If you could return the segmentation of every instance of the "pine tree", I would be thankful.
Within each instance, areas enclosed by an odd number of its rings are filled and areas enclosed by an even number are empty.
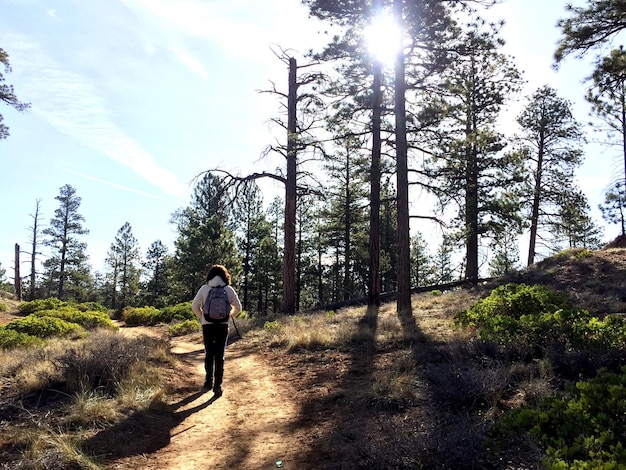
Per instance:
[[[574,54],[578,57],[582,57],[591,50],[600,48],[626,27],[626,6],[622,0],[588,0],[587,5],[583,6],[565,5],[566,11],[572,13],[570,17],[559,20],[556,25],[561,29],[562,36],[554,56],[557,64],[570,54]]]
[[[382,63],[370,57],[364,34],[367,27],[384,8],[384,1],[360,1],[348,2],[340,0],[306,0],[302,2],[309,7],[312,16],[329,22],[339,29],[341,33],[334,35],[332,41],[314,58],[334,63],[337,76],[324,92],[333,99],[332,113],[329,117],[329,127],[339,140],[351,135],[365,136],[364,140],[371,141],[369,177],[370,185],[368,256],[369,260],[368,275],[368,305],[376,305],[380,303],[381,274],[380,243],[380,192],[384,110],[390,106],[384,106],[385,76]]]
[[[320,305],[320,300],[318,297],[318,255],[320,248],[317,244],[320,240],[318,236],[317,226],[317,222],[321,217],[321,211],[318,202],[310,198],[300,198],[297,208],[296,257],[297,274],[296,283],[296,303],[297,309],[308,308]]]
[[[519,244],[517,235],[515,230],[509,230],[504,232],[492,243],[493,251],[493,255],[489,262],[489,275],[493,277],[500,276],[515,271],[519,269]]]
[[[397,290],[397,278],[398,274],[397,267],[397,261],[398,252],[397,245],[398,241],[397,220],[397,200],[394,186],[390,177],[383,179],[381,186],[380,246],[380,254],[381,288],[383,292],[393,292]]]
[[[141,258],[140,260],[139,248],[137,240],[132,233],[132,227],[127,221],[118,231],[114,241],[111,245],[108,258],[115,280],[113,285],[118,295],[120,307],[134,306],[136,301],[136,296],[139,292],[140,266]]]
[[[6,277],[6,269],[3,267],[1,261],[0,263],[0,290],[2,290],[6,292],[14,292],[14,289],[12,285],[8,280]]]
[[[559,206],[560,208],[557,220],[554,225],[554,233],[556,241],[561,241],[565,243],[567,248],[584,248],[594,250],[598,249],[602,246],[603,229],[595,224],[589,215],[590,207],[586,197],[581,191],[571,191],[562,195],[563,200]],[[557,245],[554,251],[560,251],[560,247]]]
[[[495,238],[513,222],[519,218],[513,190],[520,181],[519,160],[514,154],[503,151],[507,143],[503,135],[497,132],[496,127],[501,108],[507,100],[511,100],[519,90],[521,83],[520,75],[508,57],[499,52],[501,42],[492,30],[483,31],[476,25],[460,35],[453,64],[443,74],[442,96],[433,95],[430,101],[431,108],[442,115],[443,119],[438,127],[438,148],[427,162],[426,170],[433,179],[433,187],[439,198],[443,210],[447,210],[452,203],[456,210],[456,218],[452,224],[460,228],[453,236],[464,240],[466,269],[464,277],[474,283],[479,277],[479,251],[481,237]]]
[[[528,259],[528,266],[534,263],[537,250],[537,241],[541,234],[542,227],[551,232],[560,221],[559,217],[554,215],[562,212],[567,201],[573,198],[578,191],[574,184],[574,169],[582,163],[582,153],[581,146],[584,140],[580,125],[574,118],[571,112],[571,105],[568,101],[558,97],[555,90],[548,86],[543,86],[530,97],[527,105],[517,119],[522,131],[522,141],[527,153],[527,169],[532,178],[526,192],[526,198],[530,222],[530,233]]]
[[[600,131],[605,131],[608,138],[608,144],[616,146],[619,150],[622,171],[617,174],[615,180],[623,180],[626,184],[626,53],[621,45],[620,48],[612,51],[610,55],[598,63],[591,77],[592,85],[584,98],[593,106],[591,113],[600,119],[601,124],[594,126]]]
[[[41,243],[40,237],[42,234],[40,225],[41,223],[40,204],[41,200],[37,199],[35,202],[35,212],[31,216],[33,220],[33,224],[30,228],[30,240],[31,244],[30,259],[30,278],[28,288],[29,296],[30,300],[34,300],[36,297],[37,283],[37,274],[36,265],[37,257],[42,254],[39,250]]]
[[[194,297],[198,289],[205,281],[206,273],[212,264],[222,264],[228,268],[234,284],[238,284],[242,269],[239,254],[237,250],[234,232],[234,223],[230,221],[228,199],[224,191],[223,181],[219,177],[207,172],[202,179],[198,181],[194,189],[190,206],[179,210],[174,214],[172,219],[176,226],[179,235],[175,241],[175,264],[173,292],[174,300],[180,302],[188,300]]]
[[[160,308],[166,306],[170,288],[170,278],[171,276],[168,262],[170,258],[167,247],[159,239],[151,244],[146,253],[143,265],[147,279],[143,291],[144,303]]]
[[[326,241],[330,243],[326,250],[327,255],[334,253],[333,273],[334,283],[338,289],[331,297],[334,302],[364,295],[357,278],[357,272],[360,278],[367,272],[368,259],[367,238],[362,235],[368,231],[364,210],[368,203],[367,181],[362,177],[367,174],[368,161],[356,139],[348,137],[344,141],[344,148],[338,148],[334,154],[328,156],[325,167],[329,183],[326,193],[328,202],[323,213],[324,233]]]
[[[12,107],[18,111],[24,111],[30,108],[30,104],[21,102],[16,97],[13,86],[4,84],[5,79],[2,73],[0,71],[0,101]],[[9,55],[0,47],[0,62],[4,67],[5,74],[12,71],[9,61]],[[0,140],[5,139],[9,136],[9,128],[3,124],[3,117],[0,113]]]
[[[454,243],[451,237],[444,235],[441,243],[434,258],[434,280],[436,284],[441,284],[453,281],[454,269],[452,262],[452,256],[454,252]]]
[[[411,286],[412,288],[430,285],[434,282],[434,268],[433,261],[428,252],[428,246],[420,231],[411,237]]]
[[[235,212],[239,221],[237,243],[241,255],[243,272],[239,292],[244,310],[265,314],[269,310],[274,312],[271,298],[277,291],[281,284],[276,282],[280,277],[280,266],[281,260],[278,254],[278,246],[273,237],[272,227],[263,210],[263,202],[261,193],[256,185],[248,185],[239,195],[236,201]]]
[[[86,290],[90,283],[90,269],[86,252],[86,243],[80,242],[77,237],[90,232],[82,226],[85,219],[78,211],[82,199],[76,195],[76,191],[71,185],[66,185],[60,188],[59,194],[55,199],[60,203],[59,208],[55,210],[54,216],[51,220],[48,228],[44,229],[42,233],[48,237],[43,243],[52,249],[52,255],[43,263],[47,271],[48,296],[53,291],[59,299],[70,299],[81,300],[86,294]]]
[[[604,203],[599,205],[604,220],[611,224],[616,224],[620,225],[622,236],[626,235],[626,185],[622,182],[617,182],[606,192]]]

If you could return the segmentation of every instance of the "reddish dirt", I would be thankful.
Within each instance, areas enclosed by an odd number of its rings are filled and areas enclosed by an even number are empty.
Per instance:
[[[232,344],[227,349],[223,395],[216,399],[211,391],[199,390],[204,378],[203,361],[204,354],[201,343],[174,339],[172,352],[180,358],[179,368],[171,379],[170,386],[176,387],[176,399],[171,405],[175,419],[163,446],[152,452],[129,456],[116,461],[110,468],[119,470],[142,469],[166,469],[189,470],[214,468],[219,469],[258,469],[275,468],[280,465],[284,468],[303,468],[294,466],[301,444],[299,438],[290,429],[291,423],[296,419],[298,409],[293,400],[289,385],[278,381],[270,368],[264,362],[263,358],[251,352],[243,339]],[[161,425],[168,425],[167,421],[160,421]]]
[[[204,377],[202,344],[198,334],[172,340],[172,351],[179,359],[166,378],[169,400],[168,408],[150,411],[97,434],[91,444],[109,454],[109,469],[121,470],[140,469],[158,470],[225,469],[252,470],[277,468],[294,469],[341,469],[368,468],[366,462],[360,462],[358,441],[365,434],[372,444],[384,448],[384,437],[395,429],[369,429],[376,420],[367,421],[352,409],[341,409],[342,389],[357,386],[371,368],[367,357],[323,351],[291,355],[261,348],[246,336],[227,347],[223,397],[215,399],[212,392],[200,390]],[[623,312],[626,293],[624,270],[626,263],[626,248],[613,247],[588,258],[572,258],[564,265],[561,260],[547,260],[510,281],[541,282],[576,296],[578,301],[599,312]],[[0,324],[11,321],[13,310],[0,313]],[[140,334],[143,328],[122,329],[131,334]],[[146,333],[155,334],[155,329],[146,329]]]

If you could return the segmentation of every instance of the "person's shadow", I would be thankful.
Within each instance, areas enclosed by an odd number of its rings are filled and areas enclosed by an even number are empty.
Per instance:
[[[180,411],[175,411],[191,403],[192,403],[208,393],[209,393],[209,389],[202,389],[179,401],[179,402],[169,405],[176,417],[180,419],[181,422],[188,417],[193,414],[206,408],[215,402],[220,396],[213,395],[209,400],[190,408]]]
[[[101,431],[83,442],[82,448],[95,455],[99,455],[108,462],[127,457],[155,452],[169,444],[172,436],[186,431],[191,428],[183,429],[174,434],[170,432],[191,415],[205,409],[217,400],[219,396],[212,395],[209,399],[187,409],[180,410],[211,392],[205,389],[192,393],[192,394],[173,404],[165,404],[161,402],[153,402],[148,408],[131,414],[118,423]]]

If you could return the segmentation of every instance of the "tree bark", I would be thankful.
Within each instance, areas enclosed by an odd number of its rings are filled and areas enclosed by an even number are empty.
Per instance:
[[[411,314],[410,269],[410,244],[408,180],[407,144],[406,127],[405,72],[404,51],[400,48],[397,54],[395,64],[395,92],[394,99],[395,120],[397,171],[397,218],[398,240],[398,287],[397,310],[400,315]],[[398,25],[403,25],[403,0],[394,0],[394,16]]]
[[[296,114],[297,86],[297,62],[295,58],[289,58],[288,116],[287,165],[287,176],[285,190],[285,216],[283,270],[283,313],[290,314],[295,313],[296,298],[295,294],[296,264],[296,172],[297,168],[296,161],[296,137],[297,133]]]
[[[542,176],[543,154],[543,145],[541,142],[538,154],[537,166],[535,174],[535,184],[533,193],[533,197],[531,215],[530,238],[529,243],[529,248],[527,264],[529,266],[533,264],[536,253],[536,241],[538,230],[538,225]]]
[[[344,170],[345,172],[345,194],[344,217],[345,222],[344,233],[344,277],[343,284],[344,292],[343,297],[345,301],[352,297],[351,266],[352,261],[351,244],[352,218],[351,214],[352,196],[351,182],[350,163],[350,150],[347,146],[346,151],[346,157]]]
[[[32,216],[34,221],[33,223],[32,238],[31,260],[30,277],[30,300],[35,300],[36,278],[36,261],[38,241],[39,227],[38,229],[39,221],[39,211],[40,199],[36,199],[36,207],[35,214]]]
[[[15,247],[15,254],[14,277],[14,286],[16,294],[18,300],[22,300],[21,282],[20,267],[20,246],[16,242]]]
[[[370,176],[370,217],[369,240],[369,271],[368,282],[369,286],[368,301],[369,306],[380,306],[380,211],[381,171],[380,163],[381,157],[381,133],[382,91],[382,78],[383,72],[381,63],[377,62],[374,65],[372,91],[372,150]]]
[[[466,172],[466,206],[465,211],[466,215],[466,219],[465,223],[467,232],[466,239],[466,266],[465,279],[473,283],[477,282],[479,269],[478,262],[478,182],[477,153],[474,144],[467,144],[466,155],[466,163],[467,167]],[[468,139],[473,134],[475,135],[475,131],[468,135]]]

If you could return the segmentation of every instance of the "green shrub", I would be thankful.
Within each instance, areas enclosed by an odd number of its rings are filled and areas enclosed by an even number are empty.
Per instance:
[[[193,319],[189,319],[171,326],[168,329],[168,334],[171,336],[181,336],[200,331],[200,324],[197,319]]]
[[[18,308],[21,314],[26,315],[42,310],[54,310],[69,305],[65,302],[53,297],[45,299],[39,299],[27,302],[20,304]]]
[[[33,315],[12,321],[4,327],[11,330],[40,338],[47,338],[60,336],[64,336],[72,334],[79,333],[83,330],[80,325],[57,318],[47,316],[41,317]]]
[[[191,302],[186,302],[171,306],[165,307],[159,310],[151,316],[151,324],[153,325],[161,323],[170,323],[175,320],[185,321],[186,320],[195,320],[196,316],[191,309]]]
[[[2,327],[0,327],[0,349],[11,349],[19,347],[25,347],[44,343],[41,339],[24,333]]]
[[[79,310],[86,312],[86,311],[108,313],[108,309],[104,306],[99,303],[95,302],[85,302],[83,303],[77,304],[75,307]]]
[[[587,249],[584,249],[580,251],[576,253],[575,253],[574,257],[576,260],[580,260],[588,258],[595,256],[594,255],[592,251]]]
[[[477,329],[481,338],[502,345],[522,345],[531,349],[557,342],[571,348],[580,347],[590,347],[616,349],[622,348],[626,340],[626,322],[622,317],[610,316],[603,320],[591,316],[588,311],[573,306],[560,294],[540,285],[530,286],[522,284],[508,284],[494,289],[489,297],[481,300],[467,310],[456,314],[454,320],[455,326]]]
[[[515,284],[511,283],[495,288],[487,298],[479,300],[476,304],[469,309],[456,315],[454,321],[463,326],[478,326],[494,316],[505,316],[518,319],[525,315],[530,315],[540,313],[553,313],[561,309],[571,307],[561,294],[540,285],[529,286],[524,284]]]
[[[252,316],[249,312],[245,310],[241,310],[239,314],[237,315],[237,319],[245,320],[247,319],[251,319],[252,317]]]
[[[110,328],[116,328],[116,326],[109,317],[108,313],[100,311],[82,311],[74,307],[67,306],[56,310],[41,310],[31,314],[40,317],[50,317],[59,318],[65,321],[78,324],[87,329],[94,329],[99,327]]]
[[[8,310],[8,306],[6,304],[2,303],[0,303],[0,312],[6,312]]]
[[[154,307],[143,307],[139,308],[133,308],[125,309],[124,312],[123,319],[126,325],[132,326],[145,325],[149,325],[154,324],[153,316],[155,318],[159,310]]]
[[[602,368],[594,379],[578,383],[569,387],[566,395],[552,397],[544,400],[537,409],[521,408],[512,411],[494,425],[490,434],[495,442],[502,442],[512,435],[527,432],[542,443],[545,450],[545,457],[542,461],[545,468],[552,469],[574,468],[579,469],[598,469],[623,468],[626,461],[626,450],[622,440],[626,432],[626,366],[623,366],[620,373],[610,373]]]
[[[266,321],[263,327],[265,331],[269,331],[272,332],[277,331],[283,328],[283,326],[279,321],[275,320],[275,321]]]

